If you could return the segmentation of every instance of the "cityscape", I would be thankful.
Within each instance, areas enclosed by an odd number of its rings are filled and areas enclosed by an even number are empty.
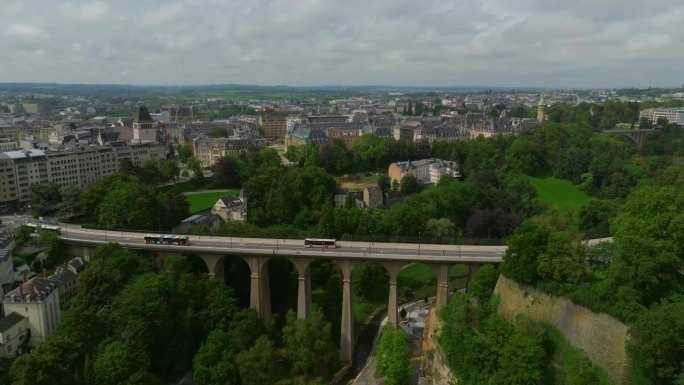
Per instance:
[[[427,1],[420,3],[239,2],[234,0],[161,2],[9,1],[0,15],[0,279],[0,385],[104,384],[291,385],[583,384],[652,385],[684,383],[684,178],[684,85],[679,67],[684,49],[674,32],[684,19],[684,7],[674,1],[580,4]]]

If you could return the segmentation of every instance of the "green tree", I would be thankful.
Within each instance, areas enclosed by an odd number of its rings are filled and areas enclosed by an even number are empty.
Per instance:
[[[217,161],[213,168],[213,177],[224,186],[229,187],[239,187],[241,184],[240,168],[238,159],[231,156],[224,156]]]
[[[495,377],[507,384],[516,385],[524,385],[543,384],[544,372],[545,355],[541,341],[535,338],[531,338],[516,331],[507,341],[503,347],[501,353],[500,367]],[[493,383],[502,383],[496,381]]]
[[[354,291],[356,295],[366,298],[375,298],[371,296],[377,295],[381,296],[388,292],[389,285],[388,287],[389,277],[387,271],[384,266],[377,262],[370,261],[368,262],[363,262],[355,266],[352,273],[354,284]]]
[[[560,231],[549,234],[545,251],[538,256],[537,265],[537,270],[541,278],[547,280],[551,280],[560,283],[578,283],[582,276],[584,269],[585,252],[577,236],[569,231]]]
[[[305,319],[298,319],[293,311],[289,311],[286,317],[286,323],[283,329],[283,339],[292,368],[293,373],[304,375],[319,375],[325,373],[337,359],[336,352],[332,339],[330,323],[324,319],[322,312],[318,308],[313,308]]]
[[[400,185],[401,187],[401,192],[405,194],[414,194],[420,192],[422,189],[422,185],[418,179],[414,176],[410,174],[407,174],[402,177]]]
[[[151,273],[138,276],[116,296],[109,311],[109,315],[114,326],[116,335],[128,342],[134,341],[145,347],[149,355],[153,371],[162,373],[174,367],[179,355],[173,352],[168,351],[168,342],[173,338],[181,338],[186,334],[174,333],[174,317],[171,307],[172,303],[168,301],[170,290],[168,283],[163,276]]]
[[[433,218],[426,221],[426,229],[428,233],[433,237],[441,241],[442,239],[452,237],[455,235],[456,228],[453,222],[447,218],[443,218],[437,219]]]
[[[184,145],[180,145],[178,148],[178,154],[179,158],[182,163],[186,163],[193,155],[193,149],[192,145],[186,144]]]
[[[67,218],[72,217],[80,213],[80,202],[83,191],[76,186],[68,186],[63,188],[61,192],[61,200],[57,206],[59,211],[59,215]]]
[[[681,273],[684,269],[684,245],[681,241],[681,234],[684,234],[684,212],[679,208],[684,207],[684,191],[678,186],[646,186],[631,194],[620,213],[611,224],[617,248],[616,258],[611,267],[610,277],[613,281],[608,290],[614,290],[616,286],[630,288],[634,296],[633,300],[644,306],[649,306],[656,303],[662,298],[672,294],[684,292],[684,282],[681,278]]]
[[[523,284],[535,284],[539,276],[537,270],[537,261],[540,255],[545,252],[547,245],[549,235],[549,231],[541,227],[531,220],[526,220],[514,230],[507,240],[507,249],[504,258],[504,262],[501,267],[501,272],[505,275]]]
[[[82,212],[91,223],[96,223],[99,215],[99,209],[103,199],[107,194],[111,190],[115,187],[131,180],[127,175],[120,173],[111,175],[106,176],[91,185],[85,190],[81,196],[81,200],[80,204]],[[129,207],[126,205],[122,207]]]
[[[149,360],[142,349],[133,349],[131,344],[120,341],[113,341],[106,345],[102,351],[97,356],[93,364],[91,375],[91,382],[100,385],[117,385],[121,384],[132,385],[143,385],[148,384],[150,380],[147,368],[149,365]]]
[[[374,134],[364,134],[352,144],[352,148],[358,160],[360,160],[362,165],[373,167],[387,167],[386,161],[387,162],[386,156],[388,152],[388,145],[387,141]]]
[[[49,384],[61,385],[78,384],[82,382],[79,376],[77,376],[76,369],[79,365],[79,354],[77,350],[77,346],[71,341],[64,337],[58,335],[54,335],[38,345],[30,354],[19,357],[12,364],[11,371],[13,379],[13,384],[20,385],[51,385]]]
[[[527,137],[523,136],[519,136],[514,140],[506,150],[505,161],[506,166],[512,170],[513,172],[531,175],[545,167],[543,148],[539,146]]]
[[[49,184],[44,184],[34,183],[30,185],[29,203],[31,208],[31,214],[36,217],[41,216],[46,216],[51,215],[57,212],[60,203],[62,199],[59,185],[53,182]]]
[[[406,336],[404,332],[391,325],[386,325],[383,329],[376,353],[378,374],[385,377],[383,383],[390,385],[400,385],[407,384],[413,373],[413,365],[408,354],[406,343]]]
[[[179,176],[180,170],[177,163],[175,159],[169,159],[162,162],[160,167],[160,171],[165,180],[175,179]]]
[[[86,270],[80,274],[77,283],[78,292],[74,299],[76,306],[97,311],[110,304],[112,300],[128,283],[135,276],[151,271],[151,267],[148,261],[129,249],[124,248],[117,244],[110,243],[96,248],[92,256],[90,264]]]
[[[108,228],[131,229],[137,229],[152,228],[152,223],[157,222],[152,219],[156,217],[155,209],[156,205],[155,192],[136,181],[131,180],[114,185],[103,197],[98,209],[98,215],[97,219],[99,224]]]
[[[236,361],[239,368],[240,375],[243,385],[270,385],[276,383],[281,375],[281,369],[278,364],[278,357],[272,342],[265,336],[261,336],[256,341],[253,347],[245,351],[240,352],[236,357]]]
[[[652,385],[681,384],[684,380],[684,298],[680,296],[669,300],[665,300],[639,316],[629,330],[630,338],[627,344],[627,350],[631,360],[629,384]]]
[[[391,179],[390,179],[388,174],[386,173],[378,173],[377,178],[377,182],[378,186],[381,188],[383,194],[383,203],[387,203],[384,200],[385,200],[385,196],[390,193],[391,185]]]
[[[478,299],[481,303],[484,302],[489,301],[496,285],[499,275],[498,269],[494,266],[490,264],[484,264],[473,277],[473,282],[468,287],[469,292]]]
[[[232,334],[226,331],[220,330],[214,330],[209,335],[206,341],[201,347],[193,359],[193,377],[199,383],[205,385],[240,385],[240,377],[239,368],[236,359],[237,353],[233,347],[232,340]]]

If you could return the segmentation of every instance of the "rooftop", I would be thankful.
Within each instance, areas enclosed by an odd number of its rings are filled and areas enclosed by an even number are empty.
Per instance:
[[[13,312],[8,315],[0,319],[0,333],[4,333],[5,332],[15,325],[25,319],[24,318],[24,317],[15,312]]]

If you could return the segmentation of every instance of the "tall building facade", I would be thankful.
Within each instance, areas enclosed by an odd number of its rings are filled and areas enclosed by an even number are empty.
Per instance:
[[[287,130],[287,124],[286,117],[280,116],[265,113],[260,116],[260,124],[264,131],[264,137],[272,139],[283,138],[285,137]]]
[[[4,152],[0,154],[0,203],[7,202],[26,202],[29,198],[31,184],[43,184],[56,183],[60,188],[73,187],[84,188],[104,177],[118,172],[121,160],[128,159],[136,166],[140,166],[149,160],[159,162],[165,158],[166,150],[163,146],[150,143],[146,144],[116,147],[110,146],[93,146],[60,151],[24,150]]]

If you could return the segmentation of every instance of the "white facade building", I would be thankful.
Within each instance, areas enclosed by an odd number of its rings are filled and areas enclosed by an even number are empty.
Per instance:
[[[18,349],[24,342],[30,329],[28,319],[14,312],[0,319],[0,357],[11,358],[17,356]]]
[[[395,181],[401,182],[402,178],[407,175],[412,175],[423,184],[434,184],[438,182],[442,175],[448,175],[454,178],[461,178],[458,162],[446,161],[434,158],[413,161],[398,162],[390,164],[388,171],[389,176],[392,182]]]
[[[29,344],[32,346],[44,341],[50,335],[54,333],[61,318],[59,292],[55,284],[46,278],[40,277],[35,277],[30,280],[22,283],[19,287],[4,295],[3,300],[3,306],[4,314],[16,313],[21,316],[27,318],[31,336]]]

